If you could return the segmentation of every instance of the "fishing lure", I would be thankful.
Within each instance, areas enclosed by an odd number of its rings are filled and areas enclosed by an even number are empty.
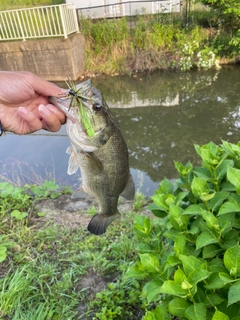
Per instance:
[[[87,106],[88,102],[92,103],[92,99],[86,96],[87,91],[89,91],[90,87],[91,86],[86,86],[77,88],[74,84],[74,83],[69,80],[65,82],[67,84],[69,88],[68,93],[68,98],[71,98],[71,103],[70,103],[68,111],[73,107],[78,112],[79,118],[87,134],[90,138],[94,136],[95,133],[92,126],[91,121],[91,112]]]

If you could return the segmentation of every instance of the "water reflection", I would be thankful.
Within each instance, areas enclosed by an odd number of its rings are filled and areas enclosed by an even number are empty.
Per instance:
[[[141,179],[143,179],[143,189],[145,193],[152,194],[158,183],[165,177],[172,179],[176,177],[176,171],[174,167],[174,160],[184,163],[190,160],[194,163],[198,161],[193,144],[203,144],[213,141],[219,144],[223,139],[234,143],[239,140],[240,112],[239,88],[240,84],[240,67],[228,67],[219,71],[179,73],[175,72],[160,72],[134,77],[100,77],[93,80],[94,85],[101,91],[121,128],[129,148],[131,169],[137,186],[141,185]],[[58,136],[29,136],[19,137],[15,135],[8,135],[0,140],[1,149],[0,160],[5,167],[3,174],[8,177],[15,169],[9,169],[14,163],[13,159],[18,162],[26,162],[29,166],[34,165],[40,170],[40,174],[44,175],[47,167],[54,166],[55,180],[73,185],[78,185],[78,174],[70,177],[66,173],[68,158],[64,151],[69,144],[67,136],[60,137],[58,133]],[[22,170],[21,175],[25,174],[26,170]]]

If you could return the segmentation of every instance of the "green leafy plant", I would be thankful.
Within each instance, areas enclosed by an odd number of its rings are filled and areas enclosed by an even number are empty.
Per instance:
[[[240,225],[239,221],[240,205],[240,143],[235,145],[225,141],[219,146],[211,142],[201,147],[196,144],[195,149],[202,161],[201,166],[193,166],[189,161],[185,166],[176,161],[175,166],[180,176],[174,184],[165,179],[160,184],[158,189],[152,198],[153,202],[148,208],[159,218],[152,221],[147,217],[139,216],[135,217],[134,228],[138,243],[137,249],[139,258],[135,264],[129,267],[125,275],[125,280],[143,282],[142,297],[146,302],[146,312],[143,320],[173,319],[177,317],[181,319],[216,320],[240,320],[240,314]]]

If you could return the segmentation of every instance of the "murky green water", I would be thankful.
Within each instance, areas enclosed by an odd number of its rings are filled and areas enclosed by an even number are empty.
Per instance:
[[[189,160],[196,164],[199,160],[194,150],[194,144],[204,144],[210,141],[220,143],[223,139],[234,143],[240,140],[240,67],[225,67],[220,71],[179,73],[175,72],[158,72],[153,74],[141,75],[135,78],[131,77],[101,77],[93,79],[94,85],[101,91],[121,128],[129,148],[131,170],[137,187],[147,194],[152,194],[157,187],[159,182],[164,178],[174,179],[177,175],[174,165],[174,160],[179,161],[185,164]],[[28,181],[30,176],[34,180],[54,177],[61,184],[71,184],[75,189],[78,185],[79,173],[69,177],[66,173],[67,169],[68,155],[64,153],[69,143],[68,138],[61,133],[57,136],[51,135],[45,136],[41,135],[21,136],[9,134],[0,139],[0,175],[15,181]]]

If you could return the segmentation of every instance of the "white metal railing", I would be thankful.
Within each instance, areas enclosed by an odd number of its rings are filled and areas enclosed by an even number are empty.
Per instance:
[[[91,0],[91,4],[89,1],[75,0],[64,0],[68,3],[74,3],[77,9],[79,16],[89,17],[93,19],[106,18],[112,18],[126,16],[134,16],[144,14],[154,14],[176,12],[181,12],[181,4],[182,0],[105,0],[103,5],[101,0]]]
[[[17,40],[21,39],[23,40],[36,38],[40,38],[62,36],[66,37],[70,34],[78,32],[78,24],[75,6],[74,4],[63,4],[61,5],[55,5],[21,9],[4,11],[0,11],[0,41],[7,40]]]

